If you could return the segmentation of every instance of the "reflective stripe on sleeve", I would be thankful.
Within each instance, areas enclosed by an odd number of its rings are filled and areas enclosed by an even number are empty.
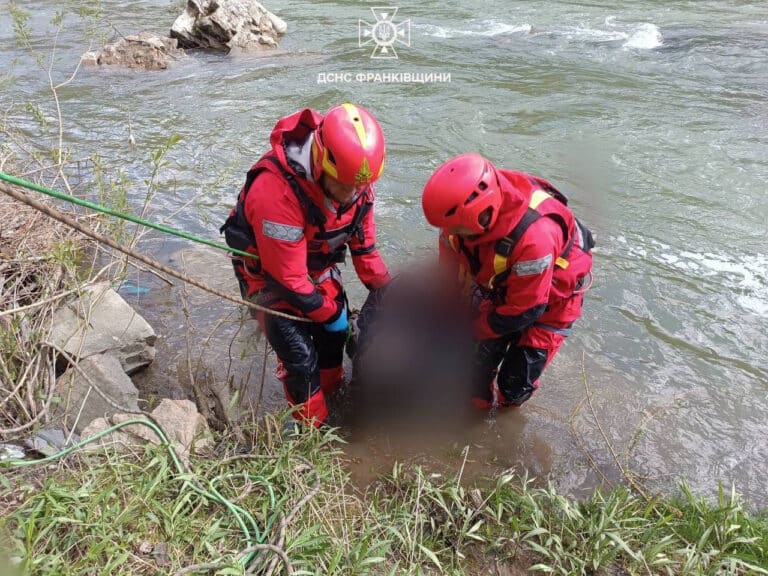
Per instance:
[[[294,226],[272,222],[266,219],[262,221],[262,231],[264,236],[288,242],[296,242],[302,239],[304,235],[304,231],[302,227]]]
[[[552,255],[550,254],[538,259],[516,262],[512,267],[512,273],[518,276],[526,276],[539,274],[547,270],[552,265]]]

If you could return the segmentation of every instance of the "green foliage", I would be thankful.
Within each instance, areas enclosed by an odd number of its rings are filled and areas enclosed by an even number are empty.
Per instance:
[[[83,2],[76,0],[69,0],[66,4],[67,9],[72,11],[76,15],[85,20],[98,20],[104,17],[104,8],[102,2],[99,0],[91,0],[87,2]]]
[[[743,509],[735,492],[721,490],[714,504],[694,496],[684,484],[682,502],[645,501],[623,487],[581,502],[560,495],[553,486],[537,487],[527,478],[506,473],[482,489],[463,486],[460,481],[399,464],[364,494],[354,495],[338,455],[337,437],[313,429],[284,441],[270,416],[255,435],[252,455],[230,460],[220,457],[193,459],[191,472],[179,478],[163,447],[149,447],[130,458],[109,450],[102,456],[71,456],[68,471],[48,480],[39,490],[24,489],[20,476],[9,476],[10,485],[0,489],[0,502],[19,502],[0,512],[0,534],[6,533],[27,574],[91,574],[94,565],[109,567],[104,573],[140,574],[153,569],[170,573],[190,564],[216,562],[215,574],[244,574],[237,550],[247,548],[243,528],[227,508],[188,488],[192,481],[250,511],[256,524],[246,526],[259,542],[279,542],[281,519],[293,514],[282,544],[296,574],[354,575],[403,574],[486,574],[492,559],[541,573],[569,575],[627,574],[674,575],[768,574],[767,520],[751,516]],[[264,573],[275,555],[261,551],[253,558],[255,573]],[[224,453],[231,453],[237,446],[223,440]]]
[[[28,24],[29,14],[21,8],[13,1],[9,1],[8,4],[9,9],[12,19],[12,25],[15,37],[18,43],[23,46],[29,47],[30,43],[30,29]]]
[[[55,14],[51,21],[51,25],[52,23],[56,28],[60,28],[63,24],[64,19],[65,15],[65,11],[60,10],[55,13]]]
[[[61,13],[65,14],[67,10],[79,17],[86,27],[85,34],[86,38],[102,43],[106,42],[108,34],[105,30],[104,22],[105,16],[103,3],[99,0],[90,0],[86,2],[82,2],[77,0],[67,0],[64,5],[66,9]]]
[[[6,366],[8,380],[12,382],[16,380],[19,375],[18,371],[19,365],[16,360],[16,356],[19,350],[18,335],[20,331],[20,324],[21,320],[18,318],[13,318],[7,323],[0,323],[0,355],[3,359],[3,365]]]
[[[167,157],[169,151],[177,144],[181,141],[181,136],[177,134],[172,134],[156,148],[150,152],[151,174],[144,182],[146,187],[144,204],[139,216],[146,215],[147,210],[154,196],[162,187],[158,182],[158,177],[161,171],[168,166],[170,162]]]
[[[40,107],[36,103],[27,101],[26,106],[26,110],[39,126],[46,132],[48,127],[48,122],[43,112]]]
[[[93,179],[98,203],[111,209],[125,213],[131,212],[128,197],[131,182],[123,169],[118,169],[114,175],[110,176],[100,156],[96,154],[91,157],[93,165]],[[104,224],[107,234],[121,244],[126,241],[127,235],[125,219],[110,217],[104,217]]]
[[[181,136],[177,134],[172,134],[157,148],[150,153],[150,158],[153,169],[153,176],[155,176],[160,170],[168,165],[168,161],[165,158],[167,154],[177,143],[181,141]],[[146,184],[150,184],[149,180]]]
[[[768,574],[768,534],[764,523],[754,521],[744,510],[733,486],[728,494],[719,484],[717,501],[714,505],[708,504],[704,499],[696,497],[690,490],[685,483],[681,487],[684,498],[680,506],[684,511],[683,517],[675,527],[675,531],[685,545],[679,551],[687,556],[680,574],[703,574],[738,573],[745,570],[749,570],[756,574]]]
[[[53,261],[71,272],[74,276],[82,257],[82,248],[79,243],[71,239],[67,239],[56,243],[51,249],[49,256]]]
[[[13,70],[17,64],[17,59],[14,58],[7,67],[5,71],[0,72],[0,89],[5,89],[13,83],[14,79]],[[0,126],[0,132],[5,131],[4,120]]]

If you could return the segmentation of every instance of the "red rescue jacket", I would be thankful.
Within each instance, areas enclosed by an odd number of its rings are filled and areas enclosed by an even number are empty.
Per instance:
[[[373,211],[374,191],[370,186],[363,189],[353,201],[343,206],[326,195],[317,183],[311,181],[311,167],[303,165],[286,155],[286,146],[307,144],[323,117],[312,110],[306,109],[278,121],[270,136],[271,150],[254,164],[238,197],[238,201],[222,229],[230,246],[257,255],[258,259],[234,256],[236,268],[247,285],[246,294],[250,296],[258,292],[264,293],[270,306],[292,311],[321,322],[333,319],[339,312],[340,275],[336,274],[336,264],[344,261],[349,247],[354,267],[361,281],[369,288],[379,288],[389,282],[388,270],[375,245],[375,228]]]
[[[523,172],[500,170],[499,175],[503,199],[499,214],[492,228],[474,240],[441,234],[440,250],[441,260],[447,260],[457,266],[463,285],[480,295],[479,316],[475,325],[475,336],[481,339],[495,338],[516,332],[521,332],[534,325],[565,334],[581,312],[582,293],[591,277],[592,257],[590,251],[594,244],[591,233],[577,221],[567,205],[567,200],[550,182]]]

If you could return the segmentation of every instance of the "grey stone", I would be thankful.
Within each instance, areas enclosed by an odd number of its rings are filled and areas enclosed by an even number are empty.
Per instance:
[[[198,453],[210,450],[213,444],[207,423],[191,401],[163,399],[159,405],[150,414],[164,432],[176,452],[182,459],[186,459],[192,450]],[[131,424],[107,435],[90,445],[90,449],[108,445],[130,447],[147,441],[160,445],[160,439],[152,429],[144,425]],[[134,414],[115,414],[110,419],[100,418],[93,421],[82,433],[83,438],[93,436],[116,424],[141,417]]]
[[[210,433],[206,420],[198,411],[194,403],[188,400],[173,400],[166,398],[150,413],[179,454],[184,456],[188,455],[195,439],[201,436],[205,437]],[[132,425],[123,429],[158,445],[160,440],[154,431],[144,425]],[[133,415],[117,414],[111,419],[116,423],[137,417]]]
[[[136,447],[142,444],[144,440],[136,436],[125,431],[128,427],[112,432],[86,445],[83,450],[90,451],[95,451],[102,447],[113,446],[120,448]],[[101,417],[92,421],[82,432],[82,437],[86,439],[94,437],[110,428],[113,424],[109,419]],[[136,414],[130,417],[135,418]]]
[[[151,363],[154,359],[156,335],[151,326],[110,287],[109,283],[103,282],[85,289],[79,298],[58,309],[54,316],[53,327],[50,337],[51,341],[74,357],[81,359],[97,354],[116,352],[125,373],[131,374]]]
[[[284,21],[270,12],[260,3],[255,0],[188,0],[185,10],[173,23],[170,34],[172,38],[176,38],[182,48],[200,48],[228,52],[252,52],[278,48],[277,38],[286,32],[287,26]]]
[[[120,412],[100,395],[86,379],[83,374],[108,397],[124,410],[138,411],[138,392],[133,383],[123,370],[120,362],[114,354],[109,353],[90,356],[79,362],[79,370],[71,366],[57,381],[57,391],[62,400],[58,411],[64,410],[63,417],[68,427],[81,432],[94,420],[103,416]]]
[[[0,444],[0,461],[11,460],[19,460],[25,458],[25,452],[23,448],[19,446],[12,444]]]
[[[24,442],[24,446],[28,449],[33,450],[47,456],[51,456],[63,450],[67,445],[67,436],[64,431],[58,428],[40,430],[34,437],[28,439]],[[79,440],[79,436],[74,433],[71,439],[71,444],[76,444]]]
[[[178,47],[177,39],[165,37],[149,32],[142,32],[137,35],[126,36],[113,43],[105,45],[101,50],[88,52],[83,55],[82,63],[88,65],[114,65],[143,70],[158,70],[165,69],[174,61],[184,57],[186,53]]]

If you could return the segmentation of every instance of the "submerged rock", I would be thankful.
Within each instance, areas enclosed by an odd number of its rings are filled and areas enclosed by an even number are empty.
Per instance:
[[[88,52],[83,57],[83,63],[90,65],[116,65],[135,69],[148,70],[157,70],[166,69],[170,63],[185,56],[184,51],[178,47],[178,40],[147,32],[142,32],[137,35],[125,36],[114,43],[104,46],[101,50]]]
[[[176,20],[171,29],[171,37],[177,39],[181,48],[200,48],[228,52],[234,51],[251,52],[273,49],[278,47],[277,37],[285,33],[287,27],[284,21],[270,12],[260,3],[255,0],[188,0],[185,10]]]

